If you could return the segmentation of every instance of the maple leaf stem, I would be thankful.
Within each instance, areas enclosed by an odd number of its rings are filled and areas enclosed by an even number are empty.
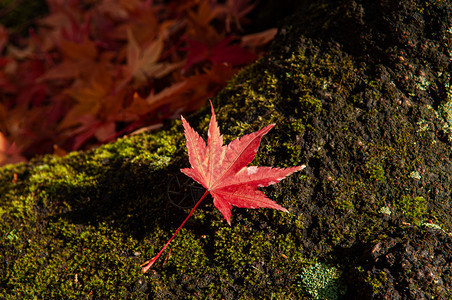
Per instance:
[[[148,271],[149,269],[155,262],[177,234],[187,221],[193,213],[196,208],[198,207],[202,200],[206,197],[210,190],[206,190],[206,191],[200,199],[195,205],[192,209],[188,215],[173,235],[162,248],[156,256],[150,260],[149,260],[139,266],[143,267],[141,271],[144,273]]]

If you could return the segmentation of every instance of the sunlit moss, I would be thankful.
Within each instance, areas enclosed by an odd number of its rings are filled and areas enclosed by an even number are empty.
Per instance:
[[[419,196],[403,195],[401,198],[394,201],[393,204],[394,207],[402,212],[406,217],[409,222],[412,222],[417,225],[421,225],[420,224],[422,220],[422,216],[423,218],[427,212],[427,200],[424,198]]]
[[[97,228],[90,226],[81,227],[62,220],[56,220],[47,224],[47,228],[37,234],[29,235],[33,229],[28,227],[22,228],[17,234],[20,238],[8,243],[12,243],[19,249],[14,249],[4,244],[5,247],[11,249],[9,255],[15,252],[16,259],[9,271],[9,284],[13,287],[6,294],[0,293],[3,299],[45,297],[67,298],[69,294],[73,297],[86,297],[90,295],[95,295],[102,298],[125,293],[130,285],[135,279],[138,271],[133,268],[131,262],[137,263],[137,258],[132,255],[133,249],[137,247],[136,242],[118,233],[113,229],[105,224],[100,224]],[[136,297],[143,297],[142,291],[135,291],[130,294]],[[26,245],[22,246],[20,240],[26,239]]]

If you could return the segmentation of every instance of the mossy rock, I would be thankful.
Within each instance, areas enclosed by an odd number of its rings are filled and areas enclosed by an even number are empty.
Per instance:
[[[236,76],[213,102],[226,142],[272,123],[277,125],[264,139],[253,164],[280,167],[307,164],[306,169],[263,191],[270,197],[288,209],[290,213],[271,210],[233,209],[231,227],[209,201],[200,206],[166,252],[147,274],[141,274],[139,265],[157,252],[183,220],[192,204],[204,191],[181,175],[179,169],[188,166],[181,121],[172,121],[161,131],[135,135],[84,153],[72,153],[63,158],[48,156],[0,169],[0,299],[66,298],[195,299],[237,299],[241,298],[284,299],[350,299],[383,298],[390,294],[395,299],[451,297],[452,221],[450,216],[452,179],[450,106],[451,96],[450,78],[452,7],[448,1],[325,1],[304,1],[300,10],[283,25],[268,55]],[[206,133],[211,111],[207,107],[187,119],[198,132]]]

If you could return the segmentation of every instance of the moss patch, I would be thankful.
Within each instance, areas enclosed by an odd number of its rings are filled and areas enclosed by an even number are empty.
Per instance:
[[[450,62],[449,30],[452,23],[451,4],[440,1],[384,1],[311,1],[282,27],[268,55],[236,76],[213,102],[226,142],[274,122],[276,126],[265,138],[253,164],[284,167],[306,164],[306,169],[265,190],[266,195],[290,210],[288,214],[277,211],[233,209],[231,228],[208,201],[202,204],[179,235],[148,274],[140,274],[139,264],[155,255],[188,213],[188,202],[197,200],[199,189],[195,183],[179,177],[179,169],[188,166],[181,121],[174,121],[159,132],[132,136],[84,153],[72,153],[62,158],[48,156],[23,164],[0,168],[0,244],[0,299],[69,297],[106,298],[110,296],[139,299],[259,298],[288,299],[320,297],[323,287],[316,281],[304,280],[310,275],[332,279],[345,285],[338,297],[361,299],[397,293],[401,298],[451,297],[451,241],[448,233],[452,228],[450,194],[452,167],[450,160],[450,135],[442,108],[448,100],[448,73]],[[210,115],[207,108],[187,118],[197,131],[206,132]]]

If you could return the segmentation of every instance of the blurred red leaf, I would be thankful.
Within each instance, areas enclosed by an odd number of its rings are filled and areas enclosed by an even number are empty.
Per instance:
[[[21,162],[26,160],[24,157],[20,155],[21,151],[15,144],[15,143],[10,144],[3,133],[1,131],[0,134],[0,165],[13,164]]]
[[[14,38],[14,45],[8,35],[8,30],[0,25],[0,129],[5,139],[15,146],[18,155],[30,157],[34,154],[53,151],[53,145],[59,145],[63,151],[90,147],[136,130],[141,126],[153,129],[165,119],[178,117],[182,113],[198,109],[224,85],[242,66],[255,60],[263,45],[271,39],[271,33],[241,38],[240,28],[245,20],[245,16],[256,5],[246,0],[191,0],[162,2],[149,0],[99,0],[83,6],[79,0],[47,0],[50,13],[38,22],[28,37]]]
[[[256,49],[262,46],[267,44],[274,39],[275,35],[276,35],[278,30],[276,28],[272,28],[258,33],[246,35],[241,38],[241,46],[246,49]]]
[[[8,41],[9,36],[8,31],[4,26],[0,24],[0,54],[2,53]]]
[[[230,37],[223,40],[211,47],[204,43],[192,40],[187,40],[187,46],[185,49],[188,53],[187,60],[183,70],[186,70],[196,64],[207,60],[215,64],[228,63],[234,66],[243,65],[254,61],[258,58],[257,55],[241,47],[237,44],[230,44],[232,37]]]
[[[222,7],[221,12],[225,15],[226,29],[229,33],[232,29],[232,23],[240,30],[242,30],[242,24],[248,20],[244,17],[254,9],[257,4],[252,2],[251,0],[227,0],[225,4]]]

